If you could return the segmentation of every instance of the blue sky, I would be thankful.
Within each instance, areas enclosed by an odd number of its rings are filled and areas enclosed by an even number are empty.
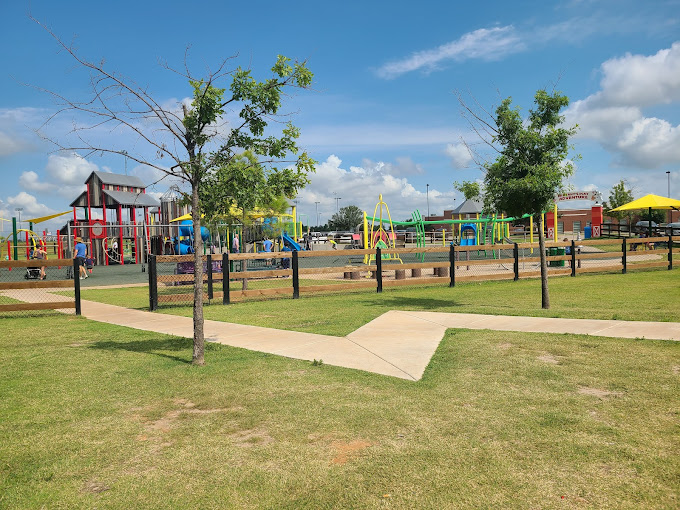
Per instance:
[[[428,208],[433,215],[462,203],[452,182],[484,178],[460,141],[477,142],[460,111],[455,92],[469,93],[490,112],[506,96],[528,111],[536,89],[556,87],[571,99],[566,123],[580,125],[574,153],[582,154],[570,183],[575,190],[599,190],[605,198],[618,180],[626,178],[638,196],[648,193],[667,194],[667,171],[671,172],[671,195],[680,197],[680,1],[575,0],[560,2],[289,2],[204,2],[203,12],[195,12],[185,2],[163,1],[101,3],[76,0],[65,2],[15,0],[0,7],[3,22],[0,87],[0,217],[9,217],[21,206],[23,218],[66,210],[92,169],[123,173],[126,163],[120,158],[58,153],[33,132],[55,111],[55,103],[40,87],[77,98],[87,96],[88,79],[46,33],[26,16],[30,12],[86,57],[135,80],[163,104],[176,104],[191,94],[186,81],[159,66],[159,59],[181,68],[186,47],[190,46],[188,61],[195,73],[235,54],[234,64],[252,68],[256,76],[263,79],[278,54],[307,61],[315,76],[313,90],[293,94],[284,107],[302,131],[301,143],[319,163],[310,185],[299,193],[299,209],[313,224],[317,206],[322,223],[339,207],[352,204],[371,212],[381,192],[395,218],[404,219],[416,208],[425,214]],[[157,178],[153,171],[128,161],[127,171],[150,183]],[[69,130],[68,118],[49,126],[48,135],[59,137]],[[136,141],[114,132],[106,137],[132,149]],[[163,180],[150,191],[162,194],[169,185]]]

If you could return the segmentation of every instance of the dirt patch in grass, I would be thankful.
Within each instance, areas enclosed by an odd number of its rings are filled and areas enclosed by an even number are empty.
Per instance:
[[[559,359],[553,355],[549,353],[546,353],[542,355],[537,357],[537,360],[549,364],[559,365],[561,363]]]
[[[513,345],[513,344],[505,342],[507,343],[498,344],[498,349],[502,350],[506,350],[510,349]]]
[[[673,374],[677,375],[680,374],[680,366],[676,365],[677,366],[673,366],[672,369]]]
[[[593,396],[602,399],[610,398],[615,397],[619,397],[624,394],[620,392],[615,392],[601,389],[588,387],[579,387],[578,393],[585,395]]]
[[[336,451],[336,456],[331,460],[331,464],[344,465],[351,459],[356,457],[360,451],[371,446],[370,442],[363,440],[356,440],[349,442],[344,442],[336,441],[331,445]]]
[[[181,408],[175,409],[168,412],[159,419],[151,421],[140,419],[144,424],[145,429],[147,433],[156,432],[160,432],[167,433],[172,429],[177,419],[182,415],[202,415],[211,414],[229,411],[231,409],[223,408],[201,409],[196,409],[194,403],[185,399],[176,399],[172,402]],[[138,437],[139,440],[145,440],[148,438],[146,434],[143,434]],[[142,411],[146,408],[134,408],[130,411]],[[137,415],[135,417],[140,418]]]
[[[94,480],[86,482],[83,486],[81,490],[88,493],[95,493],[95,494],[104,492],[110,490],[109,486],[101,482]]]
[[[272,443],[274,440],[265,430],[258,428],[241,431],[231,435],[231,437],[236,446],[245,447],[260,446]]]

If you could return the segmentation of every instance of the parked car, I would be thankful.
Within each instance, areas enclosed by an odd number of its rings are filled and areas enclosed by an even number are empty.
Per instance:
[[[676,236],[680,235],[680,222],[673,222],[675,223],[670,223],[666,225],[665,229],[666,235],[671,235]]]
[[[658,228],[658,224],[656,222],[645,220],[641,221],[638,221],[635,225],[635,230],[638,232],[645,232],[649,230],[650,224],[651,222],[651,226],[653,230],[657,229]]]

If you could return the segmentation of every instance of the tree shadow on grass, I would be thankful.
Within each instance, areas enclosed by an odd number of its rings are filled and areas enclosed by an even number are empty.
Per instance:
[[[170,359],[182,363],[191,364],[191,348],[192,344],[190,339],[175,337],[161,337],[144,340],[129,341],[125,342],[121,341],[99,341],[89,345],[89,348],[110,351],[121,350],[131,352],[145,353]],[[188,358],[177,355],[170,354],[169,352],[188,352]],[[206,351],[210,347],[206,344]]]
[[[420,297],[394,296],[387,296],[383,293],[373,298],[365,300],[365,304],[370,305],[382,306],[394,309],[413,310],[424,310],[450,308],[460,307],[465,305],[454,299],[439,299]]]

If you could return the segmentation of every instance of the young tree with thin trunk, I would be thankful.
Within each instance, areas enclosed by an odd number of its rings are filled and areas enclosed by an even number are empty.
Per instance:
[[[90,73],[90,92],[86,98],[74,99],[50,90],[44,90],[57,100],[59,109],[45,122],[45,126],[68,114],[74,114],[72,130],[58,137],[46,135],[46,139],[56,144],[59,150],[89,154],[116,154],[157,170],[160,174],[184,182],[184,197],[191,205],[195,244],[194,249],[193,364],[204,365],[203,275],[201,227],[203,187],[213,184],[211,178],[248,150],[257,158],[259,167],[267,167],[282,180],[294,173],[298,178],[313,170],[314,161],[296,145],[300,130],[288,122],[279,133],[273,134],[267,123],[279,113],[283,91],[296,88],[310,88],[313,75],[304,62],[292,62],[287,57],[278,56],[268,79],[257,81],[248,69],[226,67],[234,57],[223,60],[216,68],[198,77],[190,70],[185,56],[183,70],[172,69],[165,63],[165,69],[182,77],[190,86],[191,98],[180,103],[168,105],[164,100],[154,97],[147,87],[140,86],[135,81],[105,67],[104,60],[99,63],[88,60],[47,28],[43,26],[78,67]],[[125,144],[114,137],[101,137],[102,128],[108,133],[125,133],[134,137]],[[237,120],[224,121],[226,110],[238,114]],[[285,163],[285,169],[277,170],[275,163]]]
[[[539,243],[542,289],[542,309],[550,308],[543,217],[542,213],[550,208],[557,193],[562,190],[564,180],[573,173],[573,164],[567,159],[570,148],[569,139],[577,130],[576,126],[569,128],[560,127],[564,119],[560,112],[570,104],[568,98],[558,92],[548,93],[543,89],[535,93],[535,108],[529,111],[528,119],[522,119],[518,106],[513,108],[511,98],[504,99],[493,116],[479,114],[458,97],[467,117],[482,140],[497,153],[495,161],[482,163],[485,170],[485,209],[503,212],[516,217],[526,214],[532,214],[539,224]]]

